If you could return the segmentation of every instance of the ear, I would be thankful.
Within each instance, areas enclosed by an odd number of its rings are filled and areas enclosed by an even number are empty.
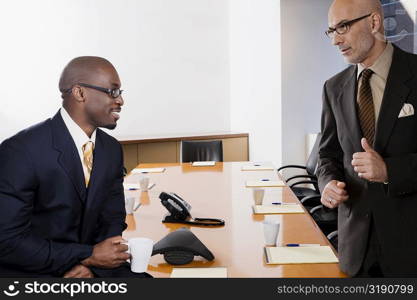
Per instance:
[[[72,92],[73,96],[77,102],[83,102],[85,101],[85,97],[83,88],[81,86],[75,85],[74,85],[72,89]]]
[[[382,16],[381,15],[377,13],[373,13],[371,16],[371,29],[373,34],[380,32],[382,24],[383,24]]]

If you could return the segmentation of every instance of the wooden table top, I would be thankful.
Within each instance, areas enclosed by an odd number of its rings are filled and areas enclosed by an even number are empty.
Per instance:
[[[190,163],[152,164],[140,164],[142,168],[161,167],[166,167],[165,173],[149,173],[150,181],[156,184],[149,192],[131,191],[125,191],[126,196],[135,196],[142,204],[138,210],[132,215],[128,215],[126,219],[128,227],[123,234],[124,238],[128,239],[132,237],[147,237],[153,239],[155,243],[164,237],[170,232],[182,227],[188,227],[216,257],[210,262],[196,255],[193,262],[179,267],[227,267],[228,277],[347,277],[344,273],[340,271],[338,264],[312,264],[266,265],[264,255],[264,240],[262,223],[265,219],[274,220],[279,220],[281,225],[278,237],[278,245],[284,245],[288,243],[303,243],[329,245],[328,241],[314,222],[308,213],[302,214],[280,215],[254,215],[252,209],[254,203],[252,189],[244,187],[246,180],[254,180],[265,179],[278,180],[277,171],[241,171],[241,167],[249,162],[226,162],[217,164],[213,167],[192,167]],[[192,206],[191,215],[195,217],[219,218],[225,220],[225,226],[211,228],[178,224],[169,224],[161,222],[167,212],[160,202],[159,195],[161,191],[177,193]],[[282,202],[299,202],[289,188],[265,188],[264,205],[278,200],[282,197]],[[166,263],[162,255],[151,256],[148,272],[155,277],[169,277],[173,267]],[[140,175],[136,174],[129,174],[125,179],[125,183],[138,183]]]

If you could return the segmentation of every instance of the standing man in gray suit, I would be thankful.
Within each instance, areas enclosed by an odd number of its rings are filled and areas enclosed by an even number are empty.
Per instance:
[[[341,269],[351,276],[366,277],[392,277],[417,276],[417,119],[414,110],[417,106],[417,56],[403,51],[386,41],[384,35],[382,6],[378,0],[335,0],[329,9],[328,20],[329,27],[326,33],[350,66],[325,82],[323,94],[322,137],[319,149],[319,162],[318,173],[322,204],[330,208],[338,208],[339,257]]]

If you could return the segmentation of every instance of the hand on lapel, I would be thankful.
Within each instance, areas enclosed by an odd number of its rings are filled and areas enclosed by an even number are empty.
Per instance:
[[[365,152],[358,152],[353,154],[353,158],[351,163],[359,177],[372,182],[380,182],[382,183],[388,181],[387,170],[386,165],[382,157],[370,146],[365,138],[361,138],[361,145]]]
[[[405,103],[402,108],[399,114],[398,118],[401,118],[410,116],[414,115],[414,109],[413,105],[409,103]]]

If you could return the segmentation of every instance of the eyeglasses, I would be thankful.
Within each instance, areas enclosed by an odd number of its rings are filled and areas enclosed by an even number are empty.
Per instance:
[[[124,91],[119,88],[110,89],[92,85],[83,83],[77,83],[77,85],[85,87],[90,88],[106,93],[112,97],[113,98],[118,98],[122,93]],[[71,88],[65,90],[62,92],[66,93],[70,92],[72,90],[72,86]]]
[[[370,16],[371,16],[372,13],[371,13],[364,16],[348,21],[343,22],[340,24],[335,26],[334,28],[330,27],[328,29],[325,33],[329,38],[333,38],[335,34],[335,32],[340,35],[342,35],[348,32],[351,26],[352,25],[357,22]]]

